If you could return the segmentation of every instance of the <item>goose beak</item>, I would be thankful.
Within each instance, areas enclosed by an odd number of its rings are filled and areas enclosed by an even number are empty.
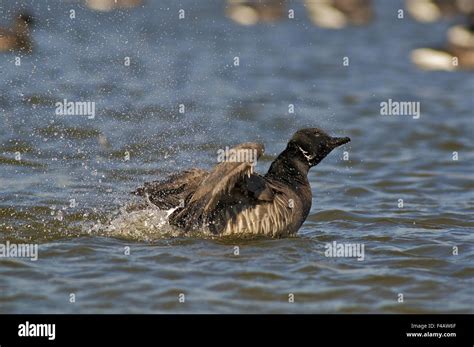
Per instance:
[[[351,141],[349,137],[333,137],[330,142],[332,148],[335,148],[345,144]]]

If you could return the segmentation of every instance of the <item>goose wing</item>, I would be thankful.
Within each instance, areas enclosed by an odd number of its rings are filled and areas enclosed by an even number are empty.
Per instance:
[[[131,193],[143,197],[161,209],[168,209],[180,206],[184,206],[185,202],[193,195],[201,183],[207,177],[208,172],[204,170],[196,168],[194,168],[178,173],[170,175],[166,180],[147,182],[141,187]]]
[[[237,201],[259,200],[266,201],[271,201],[273,198],[273,193],[266,180],[261,176],[253,172],[256,161],[264,152],[264,145],[256,143],[243,143],[231,149],[228,156],[223,159],[209,174],[201,183],[187,203],[184,208],[172,214],[170,218],[171,223],[187,230],[197,229],[207,225],[215,214],[220,206]]]

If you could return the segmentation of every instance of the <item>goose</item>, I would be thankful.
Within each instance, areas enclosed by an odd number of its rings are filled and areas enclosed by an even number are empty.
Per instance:
[[[234,156],[223,159],[210,171],[194,168],[172,175],[165,180],[146,183],[132,193],[145,199],[161,209],[174,209],[169,218],[169,223],[187,232],[205,230],[215,235],[232,236],[261,236],[279,238],[296,234],[309,214],[312,203],[312,192],[307,176],[310,169],[318,164],[334,149],[350,141],[349,137],[332,137],[319,128],[306,128],[298,131],[294,134],[283,151],[273,162],[265,176],[254,171],[256,160],[264,153],[264,145],[257,143],[244,143],[235,147],[230,151]],[[235,157],[248,159],[236,162]],[[250,152],[256,155],[244,155]]]
[[[33,23],[33,19],[29,14],[25,12],[17,15],[13,28],[0,28],[0,52],[13,51],[22,51],[28,53],[32,51],[32,43],[30,35],[30,27]]]

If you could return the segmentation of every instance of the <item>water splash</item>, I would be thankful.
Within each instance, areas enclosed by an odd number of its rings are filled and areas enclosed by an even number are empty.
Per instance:
[[[175,209],[165,210],[161,210],[151,203],[143,204],[130,203],[120,209],[118,214],[105,223],[97,223],[92,227],[91,232],[95,232],[103,236],[136,241],[152,242],[160,239],[186,236],[183,231],[169,224],[168,219],[171,214]]]

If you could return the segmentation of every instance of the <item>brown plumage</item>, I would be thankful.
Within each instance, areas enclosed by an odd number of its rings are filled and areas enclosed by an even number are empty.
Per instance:
[[[141,5],[143,1],[141,0],[86,0],[85,2],[86,6],[93,10],[100,11],[111,11],[117,9],[126,9],[136,7]]]
[[[305,6],[307,9],[310,19],[314,24],[323,28],[332,29],[340,29],[350,25],[363,25],[367,24],[372,20],[374,13],[371,0],[305,0]]]
[[[243,25],[253,25],[262,22],[273,22],[281,19],[286,14],[286,0],[227,0],[226,13],[227,16],[237,23]]]
[[[460,69],[469,70],[474,70],[474,15],[470,17],[470,23],[468,26],[458,25],[453,27],[448,30],[448,41],[445,47],[436,49],[430,48],[425,48],[415,49],[411,54],[412,61],[420,68],[428,70],[442,70],[451,71]]]
[[[215,234],[224,235],[261,235],[273,237],[279,237],[295,234],[304,222],[311,208],[312,195],[307,176],[309,169],[317,164],[335,148],[351,140],[347,138],[335,138],[316,128],[298,130],[289,142],[286,149],[276,158],[265,177],[254,172],[255,161],[263,154],[264,146],[256,143],[245,143],[233,148],[234,158],[226,157],[209,172],[199,169],[193,169],[171,176],[167,180],[147,183],[133,193],[146,198],[161,209],[177,208],[170,216],[169,223],[188,231],[206,229]],[[249,152],[254,153],[252,157],[242,155]],[[247,159],[236,161],[234,157]]]
[[[22,51],[27,53],[32,51],[32,43],[30,35],[30,27],[32,23],[32,17],[25,13],[21,13],[16,17],[15,22],[13,28],[0,28],[0,51]]]

